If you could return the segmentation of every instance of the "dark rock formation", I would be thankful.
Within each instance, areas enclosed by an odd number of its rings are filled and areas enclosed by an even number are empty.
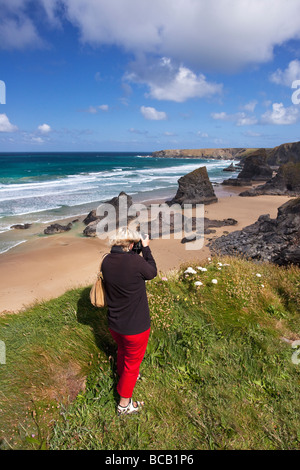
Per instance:
[[[253,181],[265,181],[272,177],[273,171],[269,164],[266,162],[267,158],[267,154],[265,149],[259,149],[244,159],[243,164],[243,170],[239,173],[238,178]]]
[[[239,186],[248,185],[255,181],[265,181],[271,178],[273,174],[273,170],[267,162],[267,153],[265,149],[260,149],[247,156],[243,161],[243,167],[237,178],[236,182],[233,181],[233,179],[223,181],[223,184],[231,184]]]
[[[120,192],[118,196],[115,197],[108,201],[106,201],[102,204],[109,204],[113,206],[116,210],[118,216],[119,208],[119,200],[120,196],[125,196],[127,199],[127,205],[129,208],[132,204],[132,197],[123,192],[124,191]],[[83,222],[86,226],[92,222],[101,220],[104,216],[97,216],[97,210],[92,210],[83,221]],[[101,207],[101,204],[98,206]]]
[[[269,214],[260,216],[257,222],[239,231],[232,232],[226,236],[222,236],[213,241],[209,245],[212,253],[224,255],[239,255],[259,261],[269,261],[281,265],[293,264],[300,265],[300,198],[296,198],[291,200],[279,207],[276,219],[271,219]]]
[[[33,225],[29,223],[24,223],[26,224],[16,224],[11,226],[10,228],[17,229],[27,229],[31,227]]]
[[[175,196],[169,203],[170,205],[176,203],[181,205],[186,204],[209,204],[214,203],[218,201],[211,183],[208,176],[206,167],[201,167],[180,178],[178,181],[179,186],[177,192]]]
[[[233,161],[229,166],[223,169],[223,171],[230,172],[234,172],[238,171],[239,168],[236,167],[233,163]]]
[[[92,210],[88,215],[83,221],[87,226],[83,231],[83,235],[90,237],[95,237],[96,235],[97,225],[102,219],[107,218],[107,223],[109,215],[97,215],[97,212],[102,205],[104,207],[105,204],[109,204],[114,207],[116,213],[112,216],[116,216],[116,225],[118,228],[119,222],[119,215],[120,197],[127,197],[127,209],[132,205],[132,197],[128,195],[124,192],[120,192],[119,195],[104,203],[99,205],[98,210]],[[132,219],[133,217],[129,217],[128,221]]]
[[[87,215],[83,221],[84,224],[87,225],[94,221],[99,219],[99,218],[96,214],[96,210],[91,210],[93,211],[90,211],[88,215]]]
[[[300,163],[300,142],[295,142],[291,143],[286,143],[279,146],[275,147],[270,151],[268,152],[268,156],[267,161],[269,165],[274,166],[279,166],[286,163],[290,162],[295,163]]]
[[[220,220],[216,220],[214,219],[212,220],[205,217],[203,222],[204,222],[203,226],[204,232],[204,234],[216,233],[216,230],[210,228],[213,227],[230,226],[238,224],[237,223],[236,219],[231,218]],[[194,217],[192,221],[188,221],[189,225],[191,222],[192,226],[192,231],[196,232],[198,236],[199,234],[200,233],[196,230],[197,226],[197,221]],[[182,244],[187,243],[193,241],[195,239],[196,235],[195,235],[194,239],[192,237],[188,238],[184,237],[181,241]],[[200,222],[199,224],[198,222],[198,226],[201,226]]]
[[[217,220],[213,219],[213,220],[206,218],[204,218],[204,228],[213,227],[229,226],[236,225],[237,223],[237,221],[235,219],[231,218],[229,218],[221,220]]]
[[[248,180],[240,178],[231,178],[224,180],[222,183],[223,185],[238,186],[238,187],[243,186],[252,186],[252,184],[251,180]]]
[[[70,223],[65,226],[56,223],[49,226],[44,230],[44,234],[53,234],[65,232],[71,230],[72,226],[72,223]]]
[[[98,224],[100,219],[98,218],[89,223],[83,231],[83,234],[88,237],[95,237],[96,235],[97,224]]]
[[[276,175],[264,184],[238,194],[243,197],[246,196],[269,195],[281,195],[300,196],[300,163],[294,163],[290,162],[281,166],[280,167]]]

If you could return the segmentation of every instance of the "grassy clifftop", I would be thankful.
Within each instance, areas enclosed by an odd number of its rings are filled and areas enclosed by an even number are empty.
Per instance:
[[[201,158],[224,159],[234,159],[239,160],[243,158],[257,149],[253,148],[203,148],[201,149],[170,149],[153,152],[152,155],[153,157],[162,158]]]
[[[96,309],[89,304],[89,288],[75,289],[54,300],[33,306],[22,313],[0,317],[0,339],[6,344],[6,364],[0,364],[0,430],[1,448],[96,449],[132,450],[139,449],[300,449],[299,411],[300,354],[292,347],[299,338],[300,327],[300,270],[294,267],[282,268],[268,264],[258,264],[236,258],[214,258],[200,266],[196,263],[173,272],[166,278],[158,277],[147,283],[152,323],[152,332],[141,372],[144,380],[137,382],[134,399],[145,399],[145,408],[138,416],[116,417],[115,372],[115,346],[107,330],[105,309]]]

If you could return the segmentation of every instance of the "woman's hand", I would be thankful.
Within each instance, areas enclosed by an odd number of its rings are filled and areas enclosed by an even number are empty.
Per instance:
[[[145,247],[149,246],[150,242],[149,235],[147,234],[145,235],[143,235],[145,236],[141,238],[141,240],[143,247]]]

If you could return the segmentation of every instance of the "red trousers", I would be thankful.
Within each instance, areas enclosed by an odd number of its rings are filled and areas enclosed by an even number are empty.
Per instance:
[[[117,357],[117,370],[119,377],[117,388],[117,390],[120,396],[126,398],[131,398],[139,373],[139,368],[145,354],[150,332],[150,328],[146,331],[136,335],[122,335],[110,329],[110,332],[113,338],[116,342],[118,346]]]

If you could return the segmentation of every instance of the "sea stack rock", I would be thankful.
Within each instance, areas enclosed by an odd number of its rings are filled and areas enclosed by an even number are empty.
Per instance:
[[[174,204],[176,203],[182,206],[185,204],[207,204],[216,203],[218,200],[216,196],[212,185],[210,181],[208,176],[206,167],[201,167],[180,178],[178,181],[179,186],[177,192],[175,196],[169,204]]]

